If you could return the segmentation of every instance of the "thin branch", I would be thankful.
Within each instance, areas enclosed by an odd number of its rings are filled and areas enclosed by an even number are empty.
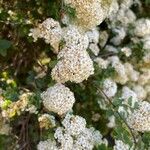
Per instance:
[[[104,96],[113,107],[113,111],[115,111],[117,113],[121,120],[122,120],[129,130],[132,136],[134,143],[134,150],[136,149],[136,139],[134,135],[133,131],[130,127],[126,121],[121,115],[118,111],[119,110],[114,110],[115,106],[116,107],[113,103],[112,101],[105,93],[100,87],[98,89],[97,86],[95,86],[99,93],[101,94],[101,92]]]

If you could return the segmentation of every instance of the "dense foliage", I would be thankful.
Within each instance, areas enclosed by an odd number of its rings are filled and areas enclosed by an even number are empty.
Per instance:
[[[82,0],[84,4],[76,6],[74,0],[0,0],[0,26],[1,30],[0,35],[0,150],[33,150],[38,148],[38,150],[88,150],[92,149],[97,150],[150,150],[150,12],[150,0],[94,0],[98,3],[100,1],[102,4],[93,10],[94,7],[88,7],[88,11],[84,14],[83,5],[94,2],[89,0]],[[101,6],[104,13],[101,20],[93,17],[98,11]],[[69,145],[73,139],[73,148],[62,146],[65,142]],[[83,146],[77,149],[78,138]],[[74,123],[77,127],[73,127],[72,119],[78,123]],[[59,130],[61,128],[63,139],[59,139],[61,134]],[[57,32],[49,31],[55,28],[57,28]],[[81,127],[82,132],[75,129]],[[84,148],[82,141],[86,140]],[[92,11],[94,15],[89,16]],[[76,135],[79,131],[81,135]],[[96,138],[92,141],[91,137]],[[51,29],[45,30],[46,27]],[[40,31],[39,36],[37,31]],[[54,18],[51,20],[47,18]]]

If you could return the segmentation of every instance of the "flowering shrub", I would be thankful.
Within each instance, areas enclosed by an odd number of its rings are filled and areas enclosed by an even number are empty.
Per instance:
[[[0,16],[0,25],[1,29],[0,38],[0,135],[0,150],[103,150],[149,150],[150,146],[150,15],[149,11],[150,7],[150,0],[43,0],[15,0],[13,1],[1,1]]]

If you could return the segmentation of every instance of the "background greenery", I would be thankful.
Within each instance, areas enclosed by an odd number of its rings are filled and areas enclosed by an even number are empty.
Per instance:
[[[45,111],[41,105],[39,93],[54,83],[51,79],[50,73],[52,69],[56,62],[56,55],[52,51],[50,46],[46,44],[43,40],[38,40],[35,44],[32,38],[28,36],[30,29],[36,26],[36,24],[44,20],[49,17],[59,20],[65,11],[69,11],[71,13],[69,9],[61,7],[63,3],[59,0],[0,0],[0,30],[1,28],[0,37],[0,78],[4,80],[0,80],[0,87],[5,90],[4,97],[10,101],[14,101],[18,100],[19,92],[22,89],[28,89],[36,94],[31,98],[31,103],[37,106],[38,109],[41,113]],[[131,139],[129,138],[131,133],[128,130],[126,126],[122,125],[122,120],[121,123],[117,112],[115,115],[118,116],[118,125],[115,130],[109,129],[105,127],[108,122],[108,116],[113,113],[113,107],[110,112],[99,109],[97,102],[104,100],[100,93],[98,96],[96,93],[97,90],[93,83],[94,79],[100,83],[105,78],[113,75],[114,72],[112,68],[109,68],[102,76],[101,72],[95,73],[96,78],[92,76],[88,81],[85,81],[81,84],[65,83],[74,92],[77,101],[73,109],[76,114],[80,115],[86,119],[89,126],[94,126],[98,130],[100,130],[104,137],[108,139],[109,143],[110,150],[112,145],[114,145],[114,137],[119,139],[122,137],[123,141],[129,144]],[[14,149],[16,138],[16,136],[20,137],[19,144],[24,145],[23,149],[36,149],[36,146],[39,141],[46,139],[52,135],[52,131],[40,131],[37,119],[39,115],[30,115],[25,113],[18,117],[17,117],[11,121],[11,125],[13,128],[11,136],[0,135],[0,150],[10,150]],[[132,8],[136,13],[138,17],[150,17],[150,0],[142,0],[143,10],[136,12],[137,8],[136,7]],[[150,133],[144,133],[141,137],[141,141],[138,146],[139,150],[148,149],[150,145]],[[26,132],[21,130],[23,125],[25,126],[29,133],[27,141],[22,141],[22,136],[20,136],[20,132]],[[93,118],[93,114],[101,114],[100,118],[97,122]],[[106,150],[105,146],[101,144],[101,146],[94,149],[101,150]],[[105,26],[106,22],[105,22],[98,26],[102,29],[107,27]],[[38,77],[39,74],[45,72],[45,77]],[[12,79],[12,82],[8,84],[7,79]],[[57,115],[56,118],[59,121],[60,118]],[[117,96],[115,102],[117,105]],[[137,56],[141,56],[141,52],[140,54]]]

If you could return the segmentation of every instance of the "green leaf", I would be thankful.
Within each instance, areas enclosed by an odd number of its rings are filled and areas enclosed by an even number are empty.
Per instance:
[[[99,145],[96,149],[97,150],[108,150],[108,149],[105,144],[103,144]]]
[[[7,54],[7,49],[11,46],[11,42],[7,40],[3,39],[0,39],[0,54],[5,57]]]
[[[150,132],[146,132],[145,134],[144,132],[142,139],[145,144],[149,146],[150,146]]]

